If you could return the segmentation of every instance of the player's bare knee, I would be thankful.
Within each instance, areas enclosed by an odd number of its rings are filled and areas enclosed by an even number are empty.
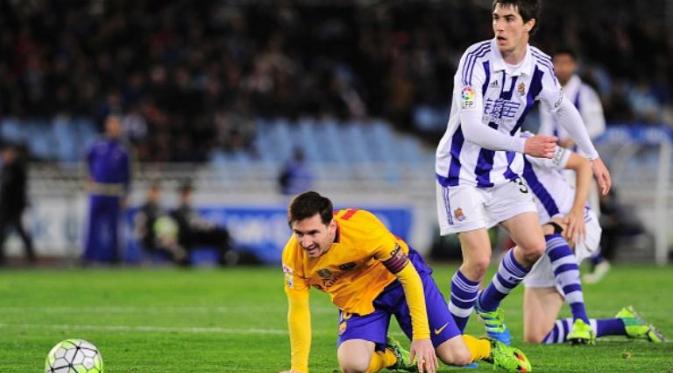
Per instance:
[[[484,278],[488,269],[490,262],[490,257],[483,257],[477,258],[464,262],[464,267],[462,271],[469,279],[474,281],[478,281]]]
[[[442,359],[443,362],[450,365],[462,366],[472,363],[472,358],[471,354],[467,348],[458,350],[452,352],[446,361]]]
[[[546,247],[546,243],[543,238],[539,240],[532,240],[528,242],[525,246],[520,246],[522,250],[523,256],[526,261],[530,263],[534,263],[544,254]]]
[[[472,357],[468,348],[462,340],[453,340],[453,339],[439,346],[436,350],[439,359],[446,364],[460,366],[466,365],[472,362]]]
[[[343,360],[339,362],[342,372],[347,373],[363,373],[367,372],[370,363],[368,359],[360,358],[349,358]]]

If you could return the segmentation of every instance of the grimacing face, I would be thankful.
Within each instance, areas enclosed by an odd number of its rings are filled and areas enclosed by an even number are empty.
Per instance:
[[[301,220],[291,222],[292,231],[300,245],[306,252],[310,258],[317,258],[324,254],[331,246],[334,241],[336,232],[336,223],[333,219],[328,225],[323,223],[319,214],[315,214],[314,216]]]
[[[512,53],[516,50],[524,48],[528,41],[530,32],[535,24],[535,19],[524,22],[516,6],[496,4],[492,14],[492,25],[497,45],[501,53],[505,55]]]

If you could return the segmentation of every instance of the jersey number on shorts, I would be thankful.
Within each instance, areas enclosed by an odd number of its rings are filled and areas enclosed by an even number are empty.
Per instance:
[[[522,178],[518,177],[512,181],[518,184],[520,192],[524,193],[524,194],[528,193],[529,190],[527,185],[523,180]]]

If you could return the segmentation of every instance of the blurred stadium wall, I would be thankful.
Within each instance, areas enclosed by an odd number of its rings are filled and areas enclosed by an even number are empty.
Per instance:
[[[103,117],[112,112],[124,115],[125,137],[136,161],[131,206],[139,205],[151,180],[163,180],[167,207],[174,207],[177,184],[191,179],[196,187],[196,202],[208,215],[232,225],[234,238],[275,250],[288,233],[282,212],[289,199],[277,192],[278,171],[297,146],[303,148],[315,178],[314,188],[333,198],[339,207],[358,206],[399,212],[392,220],[408,226],[399,228],[419,250],[427,252],[436,236],[434,193],[434,148],[446,125],[453,72],[463,49],[475,41],[490,38],[489,1],[155,1],[151,0],[23,1],[0,0],[0,111],[0,135],[5,142],[25,143],[30,151],[32,207],[28,215],[41,255],[79,256],[86,202],[80,163],[85,150],[96,137]],[[609,130],[599,141],[599,149],[612,171],[620,197],[633,216],[644,223],[650,235],[625,244],[628,249],[618,252],[622,259],[665,262],[670,252],[672,207],[670,142],[673,119],[673,1],[571,1],[545,1],[541,28],[532,43],[548,51],[567,45],[577,50],[581,56],[582,76],[596,87],[604,104]],[[261,218],[246,220],[241,209],[255,210]],[[528,128],[536,129],[536,114],[530,114]],[[18,251],[16,241],[9,242],[10,254]]]

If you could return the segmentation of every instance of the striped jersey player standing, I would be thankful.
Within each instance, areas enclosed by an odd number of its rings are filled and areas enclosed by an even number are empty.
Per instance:
[[[462,57],[455,75],[452,108],[447,129],[438,146],[436,158],[438,220],[441,235],[458,233],[463,255],[463,263],[452,279],[449,307],[459,327],[463,330],[474,307],[485,321],[488,334],[506,343],[511,339],[498,304],[522,279],[545,250],[545,239],[538,220],[535,203],[528,187],[516,172],[513,163],[518,152],[537,157],[551,158],[554,154],[556,137],[541,135],[521,139],[518,134],[525,118],[536,100],[544,102],[551,108],[551,113],[568,132],[580,149],[592,162],[593,169],[603,193],[607,193],[611,183],[610,175],[591,142],[578,111],[564,96],[554,73],[551,59],[538,49],[527,44],[537,24],[539,5],[537,0],[494,0],[492,7],[492,24],[495,38],[470,46]],[[486,229],[501,223],[509,232],[517,247],[505,255],[490,285],[479,294],[479,287],[490,261],[491,247]]]

